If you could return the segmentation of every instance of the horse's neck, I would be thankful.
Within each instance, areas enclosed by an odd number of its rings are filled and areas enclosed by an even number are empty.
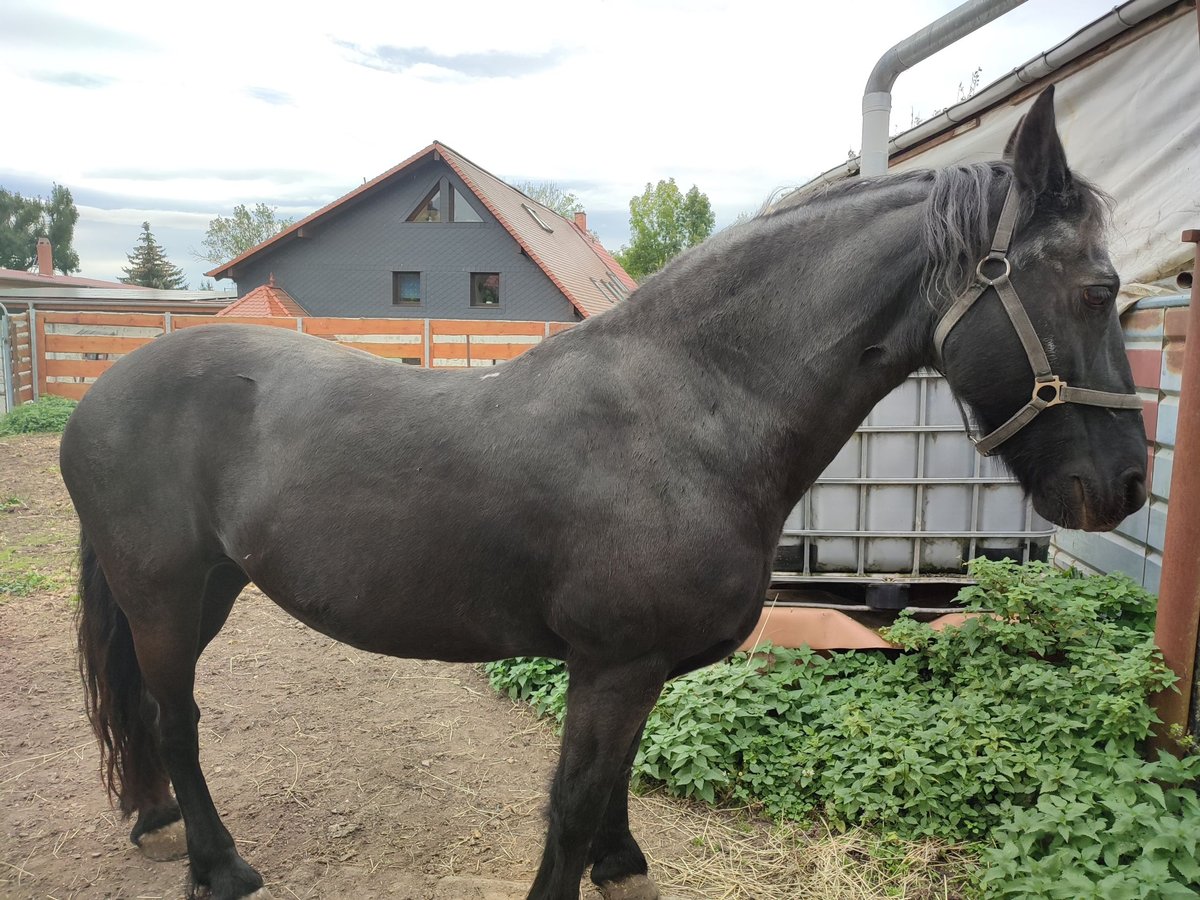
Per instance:
[[[648,286],[646,318],[657,318],[654,333],[673,333],[692,359],[702,360],[706,396],[696,396],[719,417],[726,437],[739,447],[747,484],[758,478],[765,505],[776,504],[784,515],[829,463],[878,401],[929,358],[934,313],[922,298],[920,284],[925,258],[919,234],[920,200],[869,216],[838,215],[836,210],[806,210],[755,223],[741,236],[727,236],[725,247],[686,259]]]

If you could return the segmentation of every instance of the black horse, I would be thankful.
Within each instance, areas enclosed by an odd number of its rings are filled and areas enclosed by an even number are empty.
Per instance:
[[[1067,528],[1110,529],[1145,502],[1145,437],[1113,301],[1119,283],[1104,248],[1105,200],[1067,168],[1047,90],[1018,127],[1004,161],[861,180],[721,233],[650,279],[623,305],[553,338],[489,373],[418,371],[284,330],[237,326],[199,327],[161,338],[114,365],[79,404],[62,438],[61,469],[83,526],[79,644],[89,715],[101,744],[107,786],[125,814],[137,814],[132,840],[158,856],[164,836],[185,830],[192,879],[219,900],[249,896],[263,885],[218,817],[201,771],[193,687],[196,661],[249,581],[307,625],[358,648],[399,656],[475,662],[528,654],[566,659],[571,676],[561,759],[551,788],[545,849],[529,898],[576,899],[585,868],[610,897],[649,899],[658,895],[627,822],[628,775],[646,718],[666,680],[728,656],[750,632],[760,613],[785,516],[877,402],[919,366],[938,365],[1044,515]]]

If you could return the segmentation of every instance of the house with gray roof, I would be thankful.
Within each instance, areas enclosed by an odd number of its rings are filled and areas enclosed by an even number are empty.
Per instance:
[[[566,219],[436,140],[417,154],[207,274],[211,277],[235,279],[240,297],[273,280],[313,316],[526,320],[570,322],[600,313],[625,300],[638,285],[587,229],[585,213]]]

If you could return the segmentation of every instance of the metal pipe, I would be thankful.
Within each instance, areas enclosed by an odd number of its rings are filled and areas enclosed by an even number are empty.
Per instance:
[[[863,118],[861,160],[861,175],[868,176],[885,174],[887,168],[891,102],[891,89],[897,77],[912,66],[1023,3],[1026,0],[969,0],[892,47],[881,56],[867,80],[862,101]]]
[[[1179,678],[1178,691],[1169,689],[1156,695],[1154,704],[1162,723],[1156,730],[1156,745],[1164,747],[1173,747],[1169,732],[1172,725],[1195,729],[1196,722],[1188,716],[1196,691],[1194,683],[1198,628],[1200,621],[1200,452],[1200,284],[1193,282],[1182,366],[1178,416],[1155,635],[1155,642],[1162,652],[1164,660]],[[1183,232],[1183,242],[1196,243],[1196,262],[1200,266],[1200,228]]]

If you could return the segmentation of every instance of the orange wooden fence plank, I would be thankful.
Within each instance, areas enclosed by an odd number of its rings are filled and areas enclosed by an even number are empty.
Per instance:
[[[69,383],[49,382],[41,392],[42,397],[48,394],[78,400],[82,398],[91,385],[86,383]]]
[[[423,344],[376,343],[364,342],[337,342],[339,345],[363,351],[376,356],[393,359],[407,358],[423,359],[424,355]]]
[[[98,377],[110,368],[114,362],[103,360],[53,359],[45,361],[46,375],[51,376],[80,377]]]
[[[435,358],[452,359],[471,359],[475,360],[486,359],[490,360],[495,359],[507,360],[515,357],[537,345],[533,344],[501,344],[485,343],[479,344],[473,343],[469,344],[460,342],[450,343],[434,343],[431,354]]]
[[[59,324],[82,324],[120,326],[140,326],[164,328],[164,315],[160,313],[114,313],[92,312],[39,312],[39,318],[48,323]]]
[[[320,336],[335,334],[369,335],[376,334],[424,334],[424,320],[400,319],[343,319],[324,317],[306,318],[302,320],[305,333]]]
[[[283,328],[296,331],[296,319],[291,317],[217,317],[210,315],[178,315],[172,317],[172,326],[173,330],[190,327],[206,325],[262,325]]]
[[[480,335],[527,335],[544,337],[545,324],[540,322],[488,321],[459,320],[430,320],[431,334]]]
[[[39,363],[43,362],[47,352],[126,354],[154,339],[144,337],[125,337],[98,335],[73,335],[52,333],[44,336],[39,333]]]
[[[551,322],[549,325],[549,329],[551,336],[574,327],[573,323],[561,323]]]

